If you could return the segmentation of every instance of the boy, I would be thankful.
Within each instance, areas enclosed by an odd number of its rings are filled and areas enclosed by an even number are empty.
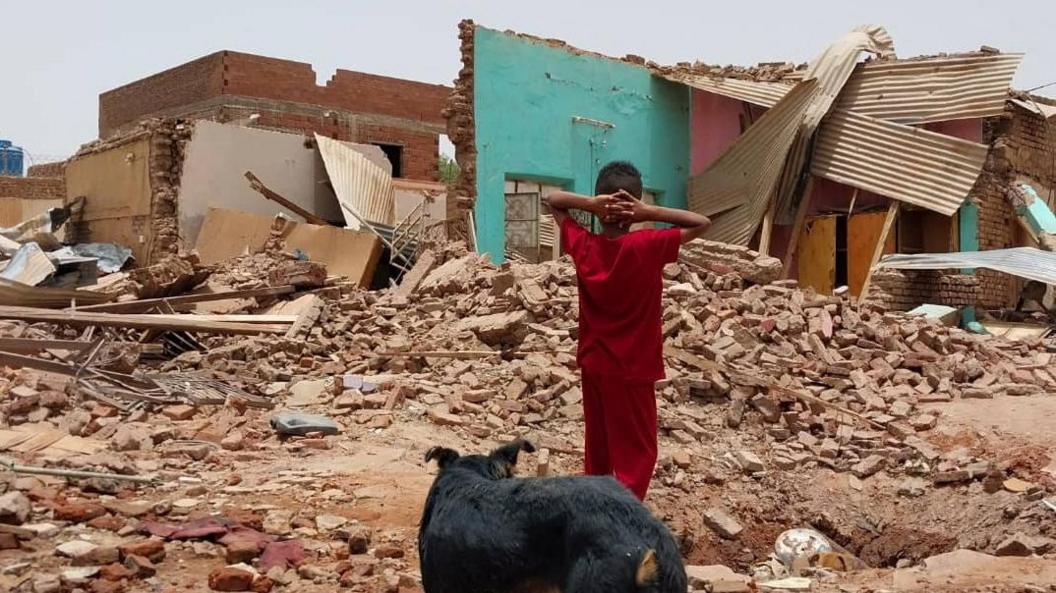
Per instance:
[[[593,198],[565,192],[552,192],[546,200],[560,228],[561,247],[572,257],[576,269],[580,301],[577,363],[581,369],[585,427],[585,472],[590,475],[613,475],[643,501],[657,460],[655,382],[665,376],[662,355],[661,313],[662,271],[665,264],[677,261],[680,245],[701,236],[710,225],[710,219],[695,213],[641,203],[642,183],[640,172],[629,162],[611,162],[599,171]],[[602,234],[594,234],[581,227],[568,213],[571,208],[594,213],[602,222]],[[632,223],[650,221],[668,223],[680,228],[628,231]]]

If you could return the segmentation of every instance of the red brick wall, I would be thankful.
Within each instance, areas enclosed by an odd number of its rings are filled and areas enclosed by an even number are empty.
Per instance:
[[[0,176],[0,198],[47,199],[65,199],[65,182],[63,178],[36,177],[20,177]]]
[[[99,119],[100,137],[107,137],[117,128],[163,110],[184,106],[222,95],[234,95],[331,107],[355,112],[392,116],[441,125],[445,122],[440,112],[451,88],[443,86],[368,74],[340,70],[323,86],[316,85],[316,75],[310,64],[224,50],[101,94]]]
[[[979,206],[979,241],[981,250],[1000,249],[1026,244],[1015,213],[1007,197],[1008,188],[1019,178],[1023,177],[1036,183],[1035,187],[1043,198],[1051,198],[1048,191],[1056,188],[1056,131],[1042,117],[1010,104],[1003,115],[987,121],[986,136],[992,147],[983,173],[972,194]],[[980,304],[986,307],[1000,307],[1014,303],[1022,284],[1021,280],[1005,274],[980,269],[977,273],[980,279]]]
[[[442,110],[451,88],[443,86],[342,70],[338,70],[325,85],[317,85],[315,72],[309,64],[225,50],[104,93],[100,97],[100,137],[105,138],[151,115],[174,110],[182,117],[232,121],[243,119],[255,113],[260,115],[258,126],[303,133],[318,133],[339,139],[370,143],[389,143],[403,146],[402,176],[413,179],[438,180],[438,134],[426,131],[424,125],[444,125]],[[231,98],[200,109],[195,104],[222,96]],[[340,114],[326,118],[327,107]],[[378,121],[387,118],[406,120],[407,126],[391,120]]]
[[[99,96],[99,135],[101,139],[107,139],[123,128],[151,114],[189,104],[220,95],[223,91],[223,62],[224,52],[217,52],[204,57],[105,92]]]
[[[874,272],[868,299],[878,301],[890,309],[905,311],[926,303],[959,307],[976,305],[979,298],[979,279],[972,275],[952,274],[937,270],[896,270],[882,269]]]
[[[339,108],[355,112],[393,116],[437,124],[445,123],[441,111],[451,89],[444,86],[344,70],[338,70],[324,86],[316,85],[316,74],[310,64],[228,51],[225,55],[224,64],[225,69],[224,94],[288,101]]]
[[[30,166],[27,171],[27,176],[32,177],[64,177],[65,161],[55,161],[57,162],[46,163]]]

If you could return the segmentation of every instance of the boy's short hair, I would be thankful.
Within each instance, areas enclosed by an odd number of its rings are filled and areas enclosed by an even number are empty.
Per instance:
[[[605,165],[599,172],[596,180],[595,189],[595,195],[612,194],[622,189],[640,200],[643,194],[642,178],[638,169],[628,161],[614,161]]]

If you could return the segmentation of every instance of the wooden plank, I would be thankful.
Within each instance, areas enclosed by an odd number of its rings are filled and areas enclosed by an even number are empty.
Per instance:
[[[409,297],[417,288],[420,283],[431,270],[435,267],[437,258],[433,251],[427,250],[419,256],[414,266],[404,276],[400,284],[395,290],[396,295],[404,297]]]
[[[848,248],[847,275],[850,294],[859,297],[871,264],[871,259],[881,235],[886,214],[882,211],[850,215],[848,219],[848,227],[847,234]]]
[[[31,307],[56,308],[68,307],[73,302],[89,304],[96,304],[110,301],[114,299],[114,295],[105,293],[45,287],[30,286],[9,280],[0,278],[0,305]]]
[[[901,203],[896,200],[892,200],[887,211],[880,235],[880,240],[876,243],[867,274],[858,299],[863,300],[867,297],[875,267],[882,255],[892,229],[899,212]]]
[[[287,324],[248,323],[197,319],[185,319],[173,318],[182,316],[163,316],[144,314],[121,314],[68,311],[54,311],[22,307],[0,306],[0,319],[11,319],[35,322],[46,322],[75,327],[88,327],[93,326],[151,330],[187,331],[194,332],[239,335],[252,335],[264,333],[284,333],[288,328]]]
[[[811,176],[808,180],[798,207],[796,213],[785,256],[782,278],[789,278],[800,235],[804,225],[809,207],[813,189],[815,177]]]
[[[91,342],[76,340],[63,340],[43,339],[21,338],[4,338],[0,337],[0,351],[27,353],[34,353],[46,350],[65,350],[73,352],[78,352],[90,346]]]
[[[357,231],[331,226],[324,226],[292,222],[285,225],[284,241],[288,250],[301,249],[310,260],[325,264],[329,274],[341,276],[356,282],[361,287],[369,287],[382,251],[382,243],[376,235],[366,231]],[[204,264],[212,264],[247,253],[256,253],[271,237],[273,218],[232,210],[209,208],[196,243],[196,248]]]
[[[244,175],[249,181],[251,188],[259,193],[268,200],[275,202],[305,219],[306,222],[319,225],[329,225],[328,221],[319,217],[280,195],[267,187],[251,171],[246,171]]]
[[[175,307],[186,304],[198,303],[234,299],[243,299],[269,297],[289,294],[295,291],[294,286],[279,286],[254,289],[197,294],[110,303],[77,307],[77,311],[114,312],[122,312],[131,313],[147,311],[163,303]]]
[[[319,296],[313,295],[312,299],[296,318],[286,331],[286,337],[291,338],[296,338],[306,336],[322,314],[325,302]]]
[[[772,200],[770,206],[766,212],[762,222],[759,246],[758,252],[763,255],[769,255],[773,229],[773,222],[776,206],[776,200]]]
[[[817,293],[827,295],[832,293],[835,276],[836,216],[811,218],[806,224],[797,251],[798,275],[800,287],[811,286]]]

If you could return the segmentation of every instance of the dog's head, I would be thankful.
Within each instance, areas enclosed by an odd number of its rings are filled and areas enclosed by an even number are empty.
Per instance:
[[[488,479],[500,479],[512,477],[520,451],[534,452],[535,448],[529,441],[522,439],[517,439],[493,450],[487,455],[476,455],[462,456],[453,449],[441,447],[433,447],[428,450],[425,456],[425,462],[436,460],[441,473],[456,468],[468,470]]]

